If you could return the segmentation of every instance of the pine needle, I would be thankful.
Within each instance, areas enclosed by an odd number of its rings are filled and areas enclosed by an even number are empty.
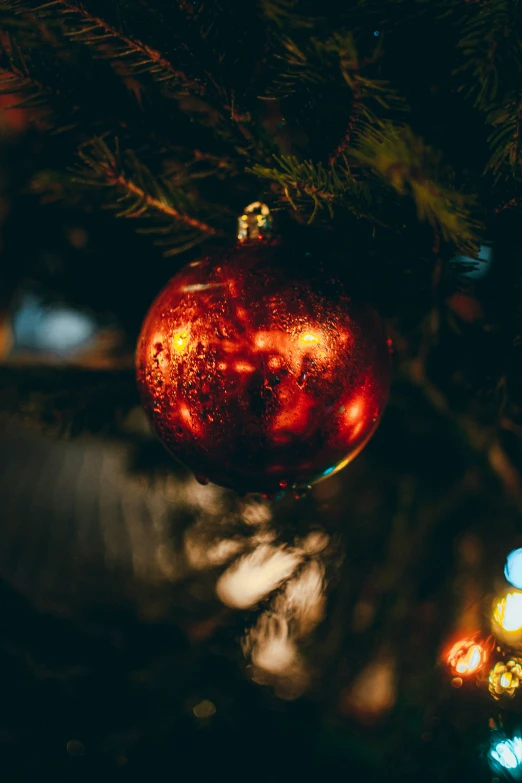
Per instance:
[[[419,220],[426,221],[435,229],[440,231],[444,240],[453,242],[460,250],[469,254],[476,254],[480,224],[470,215],[475,205],[474,199],[440,183],[438,177],[440,162],[440,155],[415,136],[408,127],[397,127],[389,123],[378,129],[368,128],[366,134],[359,139],[358,147],[352,151],[359,163],[369,167],[382,179],[386,181],[400,195],[411,194],[415,202]]]
[[[141,233],[151,233],[160,236],[159,244],[167,246],[169,254],[179,253],[203,241],[206,237],[218,234],[218,230],[205,221],[189,213],[193,202],[184,189],[163,178],[156,178],[131,150],[121,154],[117,140],[113,151],[103,139],[95,139],[78,152],[82,163],[73,171],[73,181],[84,186],[102,188],[110,194],[108,206],[116,211],[118,217],[135,219],[147,217],[150,226],[142,228]]]

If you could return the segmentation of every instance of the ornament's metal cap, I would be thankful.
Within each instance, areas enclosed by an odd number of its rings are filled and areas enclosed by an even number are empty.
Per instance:
[[[260,241],[266,239],[270,239],[272,235],[272,221],[270,211],[267,205],[260,202],[253,202],[244,209],[243,213],[238,219],[238,230],[237,237],[240,242],[249,241]]]

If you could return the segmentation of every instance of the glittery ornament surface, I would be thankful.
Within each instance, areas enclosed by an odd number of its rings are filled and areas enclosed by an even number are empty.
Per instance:
[[[319,274],[315,281],[302,273],[302,265],[281,244],[246,242],[220,255],[191,263],[170,280],[151,307],[142,328],[137,351],[137,378],[143,405],[164,445],[200,477],[240,491],[275,493],[291,487],[307,485],[336,472],[359,453],[376,428],[387,398],[390,372],[389,348],[381,321],[371,309],[351,302],[338,283]]]

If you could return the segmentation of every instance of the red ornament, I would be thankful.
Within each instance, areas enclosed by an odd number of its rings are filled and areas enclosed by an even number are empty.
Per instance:
[[[143,325],[137,349],[137,379],[143,406],[163,444],[198,476],[242,492],[254,491],[270,494],[292,487],[303,487],[339,470],[358,454],[374,432],[387,400],[390,370],[389,350],[382,322],[371,309],[351,302],[337,282],[309,279],[299,272],[299,263],[282,244],[248,241],[218,256],[190,263],[172,278],[153,303]]]

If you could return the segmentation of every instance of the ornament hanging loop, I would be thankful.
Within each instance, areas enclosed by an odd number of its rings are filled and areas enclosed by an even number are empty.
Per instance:
[[[272,235],[272,220],[270,211],[267,205],[258,201],[250,204],[243,210],[243,214],[238,219],[238,228],[237,237],[239,242],[252,241],[258,241],[270,239]]]

